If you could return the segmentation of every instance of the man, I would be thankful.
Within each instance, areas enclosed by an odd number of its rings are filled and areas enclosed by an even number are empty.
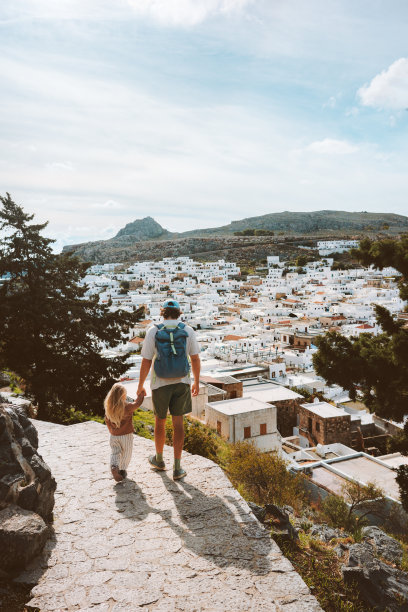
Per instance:
[[[157,470],[165,470],[165,464],[163,460],[163,449],[165,441],[165,425],[168,409],[172,417],[174,458],[173,478],[177,480],[186,476],[186,472],[181,466],[181,457],[184,439],[184,428],[183,417],[192,411],[192,396],[197,396],[199,392],[200,360],[199,355],[200,349],[195,332],[191,327],[180,322],[179,319],[181,312],[179,303],[173,299],[168,299],[163,303],[161,311],[162,323],[158,326],[154,325],[148,329],[143,345],[141,354],[143,358],[140,371],[140,378],[137,393],[145,392],[144,384],[153,362],[153,369],[150,383],[155,416],[155,426],[154,435],[156,454],[149,457],[150,464]],[[175,364],[184,360],[186,366],[182,373]],[[190,381],[188,358],[190,362],[194,380],[190,389]],[[174,372],[178,372],[178,376],[174,376]]]

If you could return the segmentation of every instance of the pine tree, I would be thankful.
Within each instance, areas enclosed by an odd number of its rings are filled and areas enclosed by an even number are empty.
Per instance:
[[[347,338],[336,332],[328,333],[317,340],[318,351],[312,358],[317,373],[326,379],[329,384],[337,384],[348,390],[351,398],[356,399],[358,389],[362,394],[362,400],[371,411],[384,418],[402,422],[408,413],[408,332],[403,321],[395,320],[387,309],[378,305],[375,308],[377,322],[383,331],[378,335],[362,334],[358,337]],[[352,255],[366,265],[372,264],[381,269],[390,266],[394,267],[401,275],[399,279],[400,296],[404,299],[408,299],[408,235],[396,240],[372,241],[368,239],[361,241],[359,249],[352,249]],[[399,485],[403,507],[408,513],[408,466],[403,466],[398,469],[397,481]],[[404,435],[399,442],[398,449],[404,454],[408,455],[408,420],[404,426]]]
[[[72,409],[94,414],[103,414],[103,399],[114,380],[126,371],[126,354],[109,358],[101,355],[101,349],[114,347],[126,341],[126,332],[142,316],[142,309],[132,313],[121,311],[112,313],[106,305],[100,304],[98,296],[86,297],[86,287],[80,284],[89,265],[72,256],[54,254],[50,245],[55,241],[40,235],[48,223],[32,224],[34,216],[28,214],[7,195],[0,198],[0,233],[2,240],[0,247],[0,277],[6,277],[0,288],[0,368],[12,371],[23,379],[26,393],[38,404],[38,418],[56,421],[64,420]]]

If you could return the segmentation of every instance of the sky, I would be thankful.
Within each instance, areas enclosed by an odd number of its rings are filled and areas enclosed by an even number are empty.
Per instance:
[[[0,11],[0,194],[7,193],[39,222],[50,221],[45,233],[56,239],[56,251],[66,244],[109,238],[128,222],[150,215],[168,230],[178,231],[222,225],[236,219],[283,211],[339,210],[408,213],[408,47],[407,42],[408,2],[402,0],[195,0],[1,0]]]

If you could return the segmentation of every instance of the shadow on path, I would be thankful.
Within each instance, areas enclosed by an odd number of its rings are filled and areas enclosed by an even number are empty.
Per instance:
[[[173,500],[172,509],[161,510],[150,506],[141,488],[133,481],[128,481],[123,485],[115,486],[117,510],[133,521],[143,521],[149,513],[158,514],[167,523],[182,542],[183,546],[198,556],[205,558],[219,567],[233,566],[239,569],[249,569],[256,574],[267,574],[270,570],[270,562],[267,556],[271,549],[271,542],[269,537],[257,522],[238,522],[236,515],[218,495],[206,495],[190,483],[180,481],[176,483],[164,472],[157,472],[152,478],[162,478],[166,490]],[[173,517],[174,505],[177,512]]]

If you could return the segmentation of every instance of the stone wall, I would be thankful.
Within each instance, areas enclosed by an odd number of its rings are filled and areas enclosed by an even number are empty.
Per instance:
[[[351,429],[351,419],[350,415],[330,417],[321,417],[304,407],[299,406],[299,429],[309,433],[310,437],[313,444],[321,444],[325,445],[335,443],[341,443],[351,447],[352,438]]]
[[[222,381],[210,383],[226,392],[225,400],[233,399],[243,397],[243,385],[242,381],[236,380],[236,382],[226,382]]]
[[[277,428],[282,437],[293,436],[293,428],[297,426],[297,416],[299,411],[300,403],[305,401],[303,397],[299,399],[292,399],[272,402],[277,409]]]

